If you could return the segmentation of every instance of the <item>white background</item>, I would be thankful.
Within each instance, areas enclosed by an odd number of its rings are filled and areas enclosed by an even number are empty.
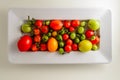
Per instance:
[[[120,51],[119,53],[120,44],[119,40],[120,34],[119,36],[120,24],[120,10],[118,5],[120,4],[120,0],[0,0],[0,80],[120,80]],[[113,59],[111,63],[109,64],[89,64],[69,65],[19,65],[11,64],[8,62],[7,51],[7,13],[9,8],[13,8],[11,7],[23,8],[96,8],[106,8],[111,9],[112,13],[112,53]],[[109,29],[109,26],[108,27]]]

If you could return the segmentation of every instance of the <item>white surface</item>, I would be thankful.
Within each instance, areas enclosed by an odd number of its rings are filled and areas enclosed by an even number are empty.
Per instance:
[[[111,14],[110,10],[105,9],[91,8],[77,8],[73,9],[69,8],[58,8],[54,9],[50,8],[45,9],[45,8],[38,9],[34,8],[35,9],[25,8],[17,8],[15,9],[10,9],[10,11],[8,13],[8,52],[9,60],[11,63],[26,64],[72,64],[87,63],[91,64],[92,63],[107,63],[111,62],[111,57],[112,53],[111,46]],[[16,45],[18,40],[22,35],[20,31],[20,26],[26,18],[28,15],[34,18],[39,19],[46,19],[44,20],[53,19],[77,19],[82,20],[95,19],[100,21],[100,49],[97,51],[90,51],[84,54],[77,51],[74,51],[68,54],[62,55],[57,54],[57,52],[50,54],[47,52],[28,52],[24,54],[18,51],[17,47]],[[109,41],[107,40],[108,38],[109,40]],[[71,12],[72,10],[72,14]]]
[[[47,0],[49,1],[43,0],[0,0],[0,80],[41,80],[120,80],[120,41],[120,33],[119,35],[120,27],[120,17],[119,19],[120,11],[119,7],[120,0],[75,0],[77,1],[73,0]],[[7,16],[8,8],[12,8],[10,7],[15,7],[36,8],[40,8],[44,7],[48,8],[52,7],[72,8],[70,7],[74,8],[93,7],[102,7],[111,9],[112,13],[112,26],[113,24],[112,33],[113,37],[112,40],[113,44],[112,48],[112,57],[113,55],[112,63],[108,64],[104,64],[94,65],[96,64],[90,65],[15,65],[11,64],[8,62],[7,49]]]

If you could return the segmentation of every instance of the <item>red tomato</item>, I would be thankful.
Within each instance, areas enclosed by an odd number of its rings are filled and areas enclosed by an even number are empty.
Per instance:
[[[70,32],[74,32],[75,30],[75,28],[74,27],[70,27],[69,30]]]
[[[33,30],[35,35],[39,35],[40,34],[40,30],[37,28],[36,28]]]
[[[64,23],[64,27],[69,28],[71,26],[71,22],[67,20],[65,20]]]
[[[45,44],[40,44],[40,50],[42,51],[46,51],[47,49],[47,45]]]
[[[78,45],[74,43],[73,45],[72,43],[72,50],[76,51],[77,49],[78,51]]]
[[[80,21],[78,20],[72,20],[71,25],[76,28],[77,27],[80,25]]]
[[[42,26],[42,21],[40,20],[36,20],[34,25],[38,27],[39,28],[43,27]]]
[[[34,42],[40,42],[41,40],[41,39],[40,35],[36,35],[35,37],[34,35]]]
[[[48,30],[48,26],[42,26],[41,29],[42,33],[43,33],[47,34],[49,29]]]
[[[30,48],[32,44],[32,38],[30,36],[26,35],[25,35],[21,37],[17,44],[19,51],[28,51]]]
[[[52,20],[50,24],[50,26],[53,30],[57,31],[61,29],[63,26],[63,24],[61,20]]]
[[[63,40],[67,40],[69,37],[69,35],[67,34],[63,34],[62,36]]]
[[[69,38],[66,42],[66,45],[72,45],[73,43],[74,42],[70,39]]]
[[[32,44],[32,48],[31,46],[32,51],[38,51],[38,49],[36,45],[37,44]]]
[[[72,49],[73,48],[69,45],[66,45],[64,48],[65,51],[69,53]]]
[[[94,34],[94,31],[92,30],[87,30],[85,33],[85,34],[87,38],[91,38]]]
[[[100,42],[100,38],[97,36],[92,36],[95,38],[91,39],[92,44],[98,44]]]

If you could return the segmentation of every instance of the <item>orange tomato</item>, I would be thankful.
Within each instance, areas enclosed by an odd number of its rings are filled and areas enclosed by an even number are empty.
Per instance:
[[[49,51],[51,52],[55,52],[56,51],[58,47],[58,43],[56,39],[52,37],[48,40],[47,46]]]

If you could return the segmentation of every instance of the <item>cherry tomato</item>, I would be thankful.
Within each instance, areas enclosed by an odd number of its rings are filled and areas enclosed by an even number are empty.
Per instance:
[[[75,28],[74,27],[70,27],[69,30],[70,32],[74,32],[75,30]]]
[[[33,51],[38,51],[38,49],[36,45],[37,44],[32,44],[31,49]]]
[[[78,45],[74,43],[73,45],[72,43],[72,50],[76,51],[77,49],[78,51]]]
[[[47,34],[49,29],[48,30],[48,26],[42,26],[41,29],[42,33],[43,33]]]
[[[38,27],[39,28],[43,27],[42,26],[42,21],[40,20],[36,20],[34,25]]]
[[[78,20],[72,20],[71,25],[76,28],[77,27],[80,25],[80,21]]]
[[[69,45],[66,45],[64,48],[65,51],[69,53],[72,49],[73,48]]]
[[[40,42],[41,40],[41,39],[40,35],[36,35],[35,37],[34,35],[34,42]]]
[[[62,29],[63,25],[62,21],[60,20],[52,20],[50,24],[50,26],[53,30],[57,31],[61,29]]]
[[[92,30],[87,30],[85,33],[85,34],[87,38],[91,38],[94,34],[94,31]]]
[[[40,44],[40,50],[42,51],[46,51],[47,49],[47,45],[45,44]]]
[[[67,20],[65,20],[64,23],[64,27],[69,28],[71,26],[71,22]]]
[[[66,42],[66,45],[72,45],[73,43],[74,42],[70,39],[69,38]]]
[[[26,35],[25,35],[21,37],[17,44],[19,51],[28,51],[30,48],[32,44],[32,38],[30,36]]]
[[[68,34],[64,34],[62,35],[63,39],[63,40],[67,40],[69,37],[69,35]]]
[[[37,28],[36,28],[33,30],[35,35],[39,35],[40,34],[40,30]]]
[[[93,39],[91,39],[92,44],[98,44],[100,42],[100,38],[97,36],[93,36]]]

